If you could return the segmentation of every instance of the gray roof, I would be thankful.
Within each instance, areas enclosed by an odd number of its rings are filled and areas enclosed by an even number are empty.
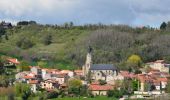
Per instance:
[[[92,67],[91,65],[90,70],[117,70],[116,66],[115,66],[112,64],[92,64]]]

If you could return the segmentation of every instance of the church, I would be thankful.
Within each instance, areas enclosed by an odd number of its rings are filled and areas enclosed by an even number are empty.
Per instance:
[[[85,77],[86,80],[88,76],[89,77],[90,77],[91,80],[97,80],[101,79],[102,80],[109,81],[111,80],[118,75],[118,71],[117,67],[112,64],[93,64],[92,61],[92,57],[91,52],[92,54],[92,50],[89,46],[89,49],[86,57],[86,61],[83,67],[83,74]]]

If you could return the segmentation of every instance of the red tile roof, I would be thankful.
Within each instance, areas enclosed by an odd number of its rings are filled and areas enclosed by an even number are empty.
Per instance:
[[[66,87],[67,85],[68,84],[64,83],[60,85],[62,87]]]
[[[73,72],[69,70],[62,70],[59,72],[68,74],[69,72]]]
[[[58,83],[58,81],[50,79],[46,80],[45,81],[45,82],[54,83]]]
[[[58,73],[60,71],[57,69],[50,69],[46,70],[48,73]]]
[[[163,63],[165,61],[163,60],[156,60],[155,63]]]
[[[92,82],[91,85],[99,85],[100,84],[97,80],[96,82]]]
[[[96,91],[106,91],[114,89],[113,88],[113,86],[109,85],[95,85],[91,84],[89,87],[89,90]]]
[[[64,73],[59,73],[61,74],[56,74],[57,76],[57,78],[64,78],[68,75]]]
[[[82,73],[84,71],[80,70],[76,70],[73,72],[78,73]]]
[[[159,85],[160,83],[161,82],[167,82],[168,80],[169,79],[165,77],[161,77],[162,73],[161,75],[161,72],[157,73],[155,73],[150,75],[146,74],[139,74],[137,75],[137,79],[141,81],[139,82],[144,82],[149,81],[154,83],[152,84]]]
[[[31,79],[36,77],[32,76],[27,75],[23,77],[26,79]]]
[[[158,81],[164,82],[168,82],[168,79],[166,78],[157,78]]]
[[[10,62],[16,64],[20,64],[20,63],[17,59],[13,58],[8,58],[10,59],[6,59]]]
[[[123,77],[128,78],[135,78],[137,76],[133,73],[129,73],[128,71],[121,71],[120,73]]]
[[[150,72],[161,72],[159,70],[150,68],[149,71]]]
[[[83,71],[81,70],[75,70],[74,73],[75,71],[76,75],[80,75],[79,76],[83,75]]]
[[[38,82],[38,80],[31,80],[30,79],[29,84],[37,84]]]

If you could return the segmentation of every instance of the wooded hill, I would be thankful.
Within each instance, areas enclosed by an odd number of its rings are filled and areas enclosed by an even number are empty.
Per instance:
[[[126,62],[128,57],[134,54],[139,55],[142,59],[143,62],[147,62],[152,61],[159,59],[165,59],[167,62],[170,61],[170,23],[163,23],[160,30],[155,28],[147,27],[139,27],[135,28],[125,25],[111,25],[93,24],[95,25],[90,24],[81,26],[74,26],[73,23],[66,23],[63,25],[40,25],[33,21],[27,22],[28,21],[23,21],[14,26],[11,28],[4,28],[1,24],[0,29],[0,51],[1,55],[6,55],[19,58],[20,60],[24,60],[28,62],[33,65],[37,65],[37,62],[41,63],[44,67],[48,67],[64,69],[69,69],[80,68],[84,64],[86,56],[88,46],[92,46],[93,63],[113,63],[118,65],[122,69],[126,68]]]

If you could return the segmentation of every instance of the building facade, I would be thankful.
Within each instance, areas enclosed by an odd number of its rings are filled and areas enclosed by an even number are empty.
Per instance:
[[[112,64],[93,64],[89,70],[90,74],[92,80],[101,80],[99,79],[103,80],[108,81],[115,79],[113,78],[115,77],[118,75],[117,68]]]
[[[109,81],[114,79],[114,77],[118,75],[118,71],[116,67],[117,66],[115,66],[112,64],[92,64],[92,61],[91,48],[87,54],[86,59],[86,61],[83,67],[83,76],[85,76],[85,79],[89,79],[89,78],[93,80],[100,80],[98,79]]]

